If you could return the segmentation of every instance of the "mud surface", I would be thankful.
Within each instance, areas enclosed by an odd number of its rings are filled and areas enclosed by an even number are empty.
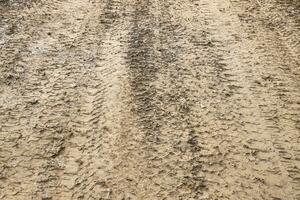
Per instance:
[[[45,200],[90,199],[131,199],[258,200],[300,200],[300,77],[299,60],[300,16],[299,1],[265,0],[126,0],[44,0],[34,1],[0,0],[0,199],[7,200],[41,199]]]

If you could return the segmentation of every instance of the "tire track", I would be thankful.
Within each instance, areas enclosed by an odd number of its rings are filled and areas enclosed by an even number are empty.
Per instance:
[[[95,3],[78,1],[75,2],[60,2],[60,4],[55,4],[50,8],[61,8],[50,14],[56,14],[61,10],[68,9],[69,14],[65,15],[64,26],[60,28],[60,21],[62,12],[39,28],[43,30],[37,34],[33,34],[32,41],[25,41],[28,51],[23,51],[21,57],[17,62],[31,69],[28,65],[39,66],[43,64],[50,67],[46,69],[41,66],[31,71],[27,70],[29,80],[22,83],[25,87],[17,93],[25,95],[18,97],[22,111],[17,111],[0,120],[7,121],[14,119],[14,124],[23,123],[28,131],[26,137],[22,129],[16,130],[16,134],[21,133],[19,138],[12,139],[12,143],[18,143],[21,152],[15,151],[13,157],[11,151],[3,154],[3,160],[9,156],[15,162],[16,170],[12,171],[10,166],[3,165],[3,182],[9,187],[3,188],[3,198],[10,199],[22,198],[29,195],[33,198],[54,199],[71,199],[70,189],[74,189],[74,196],[89,195],[82,191],[76,192],[72,185],[75,181],[78,166],[76,162],[81,153],[77,144],[84,145],[84,136],[73,143],[74,138],[86,133],[92,134],[96,132],[98,123],[105,111],[102,105],[106,90],[110,85],[106,83],[99,85],[104,79],[93,71],[95,57],[102,56],[97,53],[101,39],[92,51],[90,44],[95,42],[93,34],[103,37],[104,33],[94,29],[95,24],[93,20],[97,20],[102,12],[100,6],[92,8]],[[86,103],[84,99],[90,95],[84,92],[88,86],[86,84],[92,82],[91,88],[96,87],[96,93],[90,102]],[[96,150],[92,148],[83,151],[83,159],[87,153],[93,155]],[[114,69],[108,70],[101,69],[100,73],[111,75]],[[87,115],[80,110],[89,109],[90,104],[94,110]],[[9,131],[13,130],[8,127],[2,130],[4,139]],[[88,178],[89,173],[85,170],[78,174]],[[84,130],[87,126],[93,128],[91,133]],[[92,112],[91,122],[84,123]],[[22,106],[23,100],[32,107]],[[58,53],[53,53],[53,49],[61,48]],[[89,146],[93,146],[93,139],[91,137]],[[32,148],[25,148],[28,141]],[[5,148],[10,149],[9,143],[5,143]],[[71,23],[75,16],[77,23]],[[28,171],[24,175],[20,175],[24,170]],[[22,182],[17,181],[13,178],[18,177]],[[87,82],[82,82],[79,78],[83,78]],[[33,56],[26,58],[30,52]],[[95,28],[99,29],[99,22]],[[47,34],[47,41],[43,40]],[[53,28],[57,33],[52,33]],[[77,119],[81,117],[83,121]],[[93,81],[98,82],[96,85]],[[68,28],[72,25],[72,29]],[[18,185],[20,189],[16,189]]]
[[[289,133],[289,137],[297,138],[297,128],[285,120],[280,120],[283,125],[279,125],[276,121],[281,117],[276,117],[277,113],[286,113],[282,109],[281,103],[274,99],[275,95],[272,90],[281,90],[281,86],[277,85],[273,85],[271,90],[265,83],[258,81],[261,74],[270,74],[266,77],[274,77],[286,87],[291,88],[284,92],[295,91],[297,76],[282,76],[283,72],[279,72],[280,68],[274,61],[274,54],[283,59],[282,54],[278,53],[278,49],[284,49],[283,44],[270,45],[269,41],[274,41],[273,34],[266,34],[266,31],[261,31],[251,24],[252,20],[240,21],[232,17],[231,6],[223,1],[216,1],[214,13],[218,16],[218,9],[219,11],[220,23],[229,26],[228,30],[233,30],[216,32],[216,39],[219,38],[226,45],[221,48],[225,50],[222,54],[225,58],[224,62],[228,64],[226,75],[229,69],[234,75],[229,77],[235,81],[229,85],[225,81],[225,85],[230,90],[234,89],[239,91],[229,96],[230,102],[226,101],[222,104],[227,106],[222,106],[218,109],[224,114],[223,108],[229,112],[221,119],[230,119],[235,122],[236,130],[239,134],[232,138],[229,146],[223,146],[222,149],[230,149],[236,139],[236,144],[243,143],[243,146],[236,145],[237,152],[232,152],[226,156],[225,163],[224,180],[240,182],[241,184],[233,187],[234,195],[227,198],[238,198],[246,199],[250,197],[261,199],[276,198],[283,199],[289,195],[289,199],[297,199],[297,189],[287,173],[288,166],[282,166],[282,156],[276,145],[276,140]],[[237,26],[245,28],[249,34],[239,34],[234,31],[239,29],[230,26]],[[249,47],[246,51],[243,46],[236,45],[236,38]],[[238,173],[230,174],[235,171],[227,164],[236,163],[235,168],[244,170],[234,170]],[[252,177],[253,181],[240,180],[244,176]],[[294,62],[292,55],[287,57],[292,66]],[[245,160],[241,158],[239,152],[245,152]],[[280,144],[286,147],[287,143],[280,139]],[[297,166],[296,162],[292,160],[291,166]],[[260,186],[253,191],[255,184]],[[282,50],[284,56],[288,51]],[[264,42],[263,48],[259,47]],[[297,101],[297,96],[292,97]],[[231,189],[228,187],[222,191]],[[256,192],[260,187],[260,193]],[[255,38],[260,36],[260,40]],[[231,105],[231,101],[236,104]],[[286,181],[286,185],[281,183]],[[261,38],[269,38],[265,40]],[[268,47],[268,51],[264,50]],[[225,169],[229,166],[229,170]],[[286,152],[287,148],[283,151]]]
[[[196,3],[192,2],[185,5],[186,7],[180,6],[181,2],[175,3],[170,1],[166,1],[157,4],[161,11],[160,18],[165,18],[159,21],[159,65],[160,67],[158,84],[156,85],[158,92],[158,99],[162,115],[163,123],[162,127],[163,131],[161,138],[163,146],[168,153],[166,158],[168,165],[158,165],[162,168],[166,168],[167,172],[172,173],[174,168],[182,173],[182,175],[176,174],[169,178],[177,182],[176,186],[169,183],[173,182],[171,181],[164,184],[168,184],[166,191],[160,191],[165,197],[180,199],[188,198],[195,199],[204,199],[206,196],[207,183],[203,171],[203,163],[201,159],[203,155],[201,142],[198,141],[199,135],[195,122],[194,103],[194,93],[188,86],[187,79],[195,84],[194,71],[193,65],[186,65],[186,58],[189,58],[189,62],[193,62],[197,53],[193,50],[189,48],[190,38],[189,31],[189,27],[184,24],[184,15],[187,10],[191,8],[190,19],[191,24],[195,19],[193,14],[195,10],[191,9]],[[182,12],[179,16],[173,12],[180,7]],[[177,162],[173,163],[177,156],[178,158]],[[207,16],[203,16],[203,19],[206,20]],[[201,38],[205,41],[207,38]],[[172,185],[173,189],[169,188]]]
[[[256,97],[262,117],[266,119],[266,127],[264,127],[264,132],[272,136],[271,140],[279,161],[277,164],[279,169],[273,171],[278,174],[284,177],[283,184],[278,184],[281,190],[285,190],[287,194],[283,196],[281,191],[273,194],[274,198],[282,198],[299,199],[299,178],[297,174],[299,174],[298,160],[299,154],[298,144],[291,141],[298,141],[299,135],[299,121],[294,119],[299,118],[299,76],[298,69],[299,63],[286,47],[286,43],[291,41],[281,41],[280,37],[277,33],[272,31],[263,24],[256,24],[251,20],[256,16],[242,16],[239,18],[250,36],[253,37],[253,31],[249,31],[250,29],[255,30],[255,37],[262,38],[253,47],[258,55],[252,60],[259,59],[260,61],[254,65],[262,74],[255,74],[252,81],[256,83],[255,87],[251,88]],[[241,2],[234,2],[234,6],[241,10],[245,9],[252,4],[241,4]],[[277,20],[269,22],[272,24]],[[292,29],[294,27],[287,27]],[[257,15],[260,16],[259,12]]]
[[[133,13],[133,27],[130,33],[130,43],[127,56],[128,63],[131,76],[131,85],[133,92],[134,97],[136,100],[136,104],[134,111],[139,118],[140,127],[145,131],[146,136],[151,140],[157,140],[159,132],[159,124],[157,123],[159,120],[157,114],[153,112],[157,110],[154,102],[156,92],[154,87],[151,83],[155,81],[157,66],[155,65],[154,46],[153,42],[154,36],[153,27],[155,26],[151,18],[153,17],[149,10],[151,6],[151,1],[137,1],[135,5],[134,4],[135,10]]]
[[[134,16],[130,44],[128,63],[131,76],[131,84],[135,108],[134,113],[137,117],[138,127],[143,127],[139,132],[141,140],[136,149],[140,149],[140,153],[131,155],[133,160],[141,160],[133,169],[137,173],[132,180],[131,185],[135,185],[139,188],[135,193],[131,192],[132,198],[170,198],[181,199],[189,197],[192,198],[203,198],[205,189],[203,174],[201,174],[201,162],[198,158],[201,148],[196,140],[197,136],[190,122],[191,117],[189,113],[190,106],[187,97],[186,87],[184,85],[184,79],[191,75],[178,59],[178,53],[185,50],[184,29],[183,25],[172,22],[171,7],[178,3],[168,2],[161,3],[156,1],[150,4],[145,0],[142,5],[138,0],[139,5],[135,6],[136,10]],[[177,108],[176,111],[170,112],[168,104]],[[147,32],[149,27],[152,27],[152,32]],[[187,134],[185,137],[183,133]]]
[[[89,39],[85,36],[86,44],[93,42],[95,36],[100,37],[99,41],[95,46],[97,57],[92,61],[94,64],[87,72],[85,77],[82,83],[87,83],[82,90],[84,99],[80,108],[83,108],[76,136],[72,140],[67,157],[69,157],[68,165],[75,165],[75,170],[69,177],[66,173],[66,182],[69,191],[70,199],[110,199],[112,189],[108,186],[111,175],[110,171],[113,167],[112,159],[114,154],[112,151],[115,141],[119,134],[117,130],[119,125],[118,119],[120,111],[118,106],[122,103],[119,98],[120,88],[119,77],[123,72],[122,50],[123,46],[122,41],[123,34],[121,33],[126,25],[123,21],[127,18],[121,20],[120,16],[125,16],[125,4],[119,1],[106,1],[103,7],[103,11],[100,17],[98,26],[93,27],[94,32]],[[86,48],[90,49],[88,44]]]
[[[2,198],[7,199],[22,199],[26,196],[41,198],[47,198],[54,193],[58,179],[56,173],[62,167],[59,162],[58,158],[64,150],[64,142],[69,136],[69,130],[68,123],[71,113],[75,112],[74,109],[76,102],[77,91],[73,87],[74,78],[77,74],[75,69],[69,66],[64,70],[60,69],[65,63],[61,59],[60,63],[56,57],[49,57],[55,44],[54,40],[48,37],[49,43],[45,44],[41,36],[39,40],[35,39],[43,34],[35,35],[30,42],[26,40],[18,34],[13,39],[17,45],[2,51],[3,55],[7,52],[12,52],[8,54],[9,58],[7,61],[14,60],[13,63],[8,62],[6,68],[9,72],[12,67],[26,73],[22,79],[20,79],[13,84],[8,84],[1,88],[8,92],[8,97],[17,99],[16,104],[1,108],[1,112],[10,113],[9,115],[5,114],[1,120],[3,127],[2,131],[4,140],[10,132],[20,137],[12,138],[10,142],[4,142],[2,148],[13,150],[2,155],[1,165],[4,164],[3,178],[1,182],[1,186],[7,186],[1,189]],[[53,2],[53,5],[63,9],[68,5],[61,2]],[[48,24],[62,17],[59,15],[54,18]],[[9,126],[4,125],[8,122],[14,122]],[[49,27],[45,25],[43,27],[45,32]],[[65,58],[71,54],[64,54]],[[11,163],[8,165],[4,163],[7,158],[6,162]],[[54,76],[48,77],[49,73]],[[76,73],[69,73],[74,70]],[[17,54],[10,50],[15,50]],[[46,6],[40,10],[46,9]],[[33,20],[30,17],[28,21]],[[29,28],[25,26],[21,28]]]

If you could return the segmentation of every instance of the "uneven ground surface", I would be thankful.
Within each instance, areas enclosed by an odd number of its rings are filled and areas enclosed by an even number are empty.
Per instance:
[[[0,0],[0,199],[7,200],[41,199],[46,200],[90,199],[155,200],[167,199],[175,200],[300,200],[300,87],[299,46],[300,4],[298,0],[175,0],[60,0],[42,1]]]

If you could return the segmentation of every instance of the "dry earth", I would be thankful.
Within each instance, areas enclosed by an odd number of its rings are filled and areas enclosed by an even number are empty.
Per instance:
[[[0,199],[7,200],[66,200],[70,199],[155,200],[300,200],[300,70],[299,66],[300,10],[300,0],[136,0],[42,0],[38,1],[0,0]]]

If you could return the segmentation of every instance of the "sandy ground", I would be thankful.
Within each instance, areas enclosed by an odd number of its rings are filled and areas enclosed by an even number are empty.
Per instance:
[[[0,0],[0,200],[67,200],[71,199],[152,200],[300,200],[300,71],[299,67],[300,3],[296,0],[283,1],[277,0],[131,0],[44,0],[24,3],[20,0]]]

